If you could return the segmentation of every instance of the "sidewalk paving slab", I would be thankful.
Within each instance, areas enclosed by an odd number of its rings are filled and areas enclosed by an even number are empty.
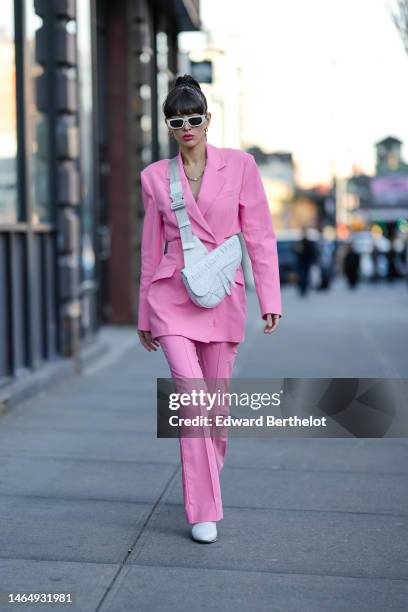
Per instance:
[[[231,612],[252,610],[258,612],[388,612],[405,610],[408,596],[408,585],[405,581],[381,579],[372,579],[322,575],[290,574],[234,570],[181,567],[160,567],[133,565],[125,568],[101,607],[101,612],[129,612],[139,601],[144,603],[138,608],[144,612],[187,612],[194,611]]]
[[[227,508],[308,510],[319,512],[326,511],[350,513],[386,514],[408,516],[408,475],[399,475],[357,472],[349,472],[334,473],[329,471],[285,469],[231,467],[227,465],[221,474],[223,503]],[[178,479],[171,487],[166,498],[167,503],[180,504],[182,499],[182,488]]]
[[[14,593],[19,592],[33,592],[74,593],[78,605],[74,607],[61,606],[57,608],[49,605],[40,605],[30,606],[21,604],[12,606],[0,605],[0,612],[54,612],[54,610],[78,610],[84,612],[96,609],[104,594],[114,579],[120,567],[114,564],[88,563],[48,560],[10,559],[0,558],[1,591],[7,590]]]
[[[224,508],[224,517],[219,523],[219,540],[211,546],[192,546],[189,535],[185,528],[181,507],[163,502],[156,509],[142,535],[139,547],[130,556],[127,563],[156,566],[172,566],[249,571],[327,575],[360,578],[377,578],[408,579],[408,565],[407,544],[408,516],[401,516],[345,512],[278,509]]]

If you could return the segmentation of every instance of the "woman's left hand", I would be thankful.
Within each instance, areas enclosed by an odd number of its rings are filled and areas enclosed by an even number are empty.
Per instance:
[[[264,328],[264,333],[268,333],[269,334],[276,330],[278,326],[279,323],[280,315],[278,314],[267,313],[267,318],[266,320],[267,322]]]

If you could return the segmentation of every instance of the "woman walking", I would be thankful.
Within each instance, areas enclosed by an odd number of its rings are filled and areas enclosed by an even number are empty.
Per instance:
[[[243,271],[240,265],[235,276],[236,285],[216,307],[203,307],[192,301],[180,275],[184,262],[183,245],[175,212],[171,207],[169,159],[163,159],[150,164],[141,171],[142,197],[145,211],[141,249],[141,269],[138,320],[138,333],[142,346],[150,352],[161,346],[174,379],[230,379],[239,345],[244,339],[246,300]],[[207,133],[211,118],[206,99],[197,81],[189,75],[179,76],[163,104],[164,119],[171,135],[179,146],[177,161],[186,208],[193,232],[210,251],[235,234],[242,233],[251,260],[261,316],[265,322],[264,333],[270,334],[277,328],[282,312],[276,239],[266,196],[254,156],[233,148],[219,148],[207,142]],[[226,442],[218,437],[179,437],[180,447],[185,516],[192,526],[191,535],[198,542],[214,542],[217,538],[217,522],[223,518],[223,512],[219,476],[225,460]],[[164,240],[168,243],[164,254]]]

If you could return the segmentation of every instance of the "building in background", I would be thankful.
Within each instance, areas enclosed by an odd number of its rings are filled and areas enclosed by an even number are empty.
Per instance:
[[[348,201],[348,221],[350,225],[361,223],[368,230],[373,225],[381,227],[386,237],[392,238],[403,228],[406,233],[408,217],[408,165],[404,162],[401,152],[402,141],[392,136],[375,143],[376,153],[376,176],[370,176],[359,174],[349,178],[347,187]]]
[[[401,149],[402,141],[397,138],[391,137],[386,137],[386,138],[375,143],[376,153],[376,174],[379,175],[386,174],[392,172],[403,172],[408,173],[408,165],[403,161]]]
[[[290,228],[301,228],[305,227],[312,228],[321,231],[327,226],[335,228],[335,189],[325,185],[316,185],[315,187],[307,188],[297,188],[294,196],[289,227]]]
[[[92,341],[102,323],[136,324],[138,286],[140,270],[139,253],[143,210],[140,191],[140,171],[146,164],[173,153],[166,126],[162,120],[160,104],[178,71],[178,32],[200,29],[199,0],[124,0],[117,2],[100,0],[3,0],[0,20],[0,386],[25,377],[50,361],[77,355],[80,347]]]
[[[291,152],[278,152],[267,153],[255,145],[246,150],[253,155],[260,171],[267,196],[275,230],[285,229],[293,226],[293,212],[294,198],[296,191],[296,187],[295,166]]]

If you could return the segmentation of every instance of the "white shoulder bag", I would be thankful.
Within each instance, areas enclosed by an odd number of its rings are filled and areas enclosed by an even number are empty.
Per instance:
[[[231,294],[231,286],[236,287],[234,279],[242,260],[242,251],[238,233],[230,237],[210,252],[203,243],[192,231],[185,204],[182,186],[179,173],[178,156],[169,160],[170,177],[171,207],[176,215],[181,237],[184,259],[184,267],[181,271],[181,277],[192,301],[197,305],[206,308],[216,307],[226,296]]]

